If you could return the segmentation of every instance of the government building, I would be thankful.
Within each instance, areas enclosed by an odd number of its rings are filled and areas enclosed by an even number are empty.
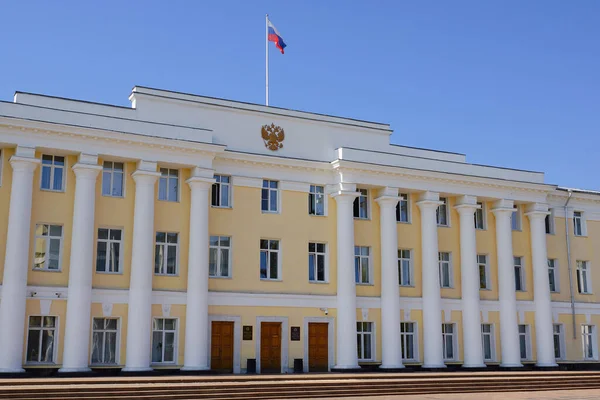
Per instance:
[[[390,125],[134,86],[130,96],[131,108],[18,92],[12,102],[0,102],[0,373],[11,374],[42,369],[68,373],[107,369],[135,372],[169,369],[272,373],[414,367],[547,367],[598,362],[598,329],[600,322],[600,265],[600,192],[565,188],[545,182],[543,173],[467,163],[466,155],[390,144]]]

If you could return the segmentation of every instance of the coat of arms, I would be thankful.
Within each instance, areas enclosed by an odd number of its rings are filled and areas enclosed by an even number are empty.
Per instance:
[[[284,131],[280,126],[276,126],[272,123],[271,125],[264,125],[261,130],[261,134],[265,145],[269,150],[276,151],[283,147],[282,141],[283,141],[285,137]]]

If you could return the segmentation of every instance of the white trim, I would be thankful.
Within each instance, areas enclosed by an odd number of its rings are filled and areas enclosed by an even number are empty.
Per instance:
[[[438,251],[438,271],[440,282],[440,289],[454,289],[454,275],[453,260],[453,256],[452,252],[446,251]],[[449,286],[443,286],[442,281],[442,263],[448,263]],[[448,254],[448,261],[440,260],[441,254]]]
[[[580,324],[580,330],[582,349],[581,347],[582,355],[582,360],[598,360],[598,346],[597,329],[596,325],[592,324],[589,321],[584,324]],[[591,326],[592,330],[590,335],[591,337],[591,341],[593,357],[591,358],[587,357],[584,350],[583,335],[582,328],[587,325],[587,326]]]
[[[100,197],[121,198],[125,198],[126,194],[127,168],[127,161],[115,161],[106,159],[102,159],[102,164],[98,165],[102,168],[99,171],[101,176],[100,179]],[[119,163],[123,164],[122,179],[122,196],[115,196],[111,194],[107,195],[103,194],[104,180],[104,171],[105,173],[104,164],[105,162],[109,162],[113,164],[110,170],[111,178],[111,192],[112,192],[114,172],[115,171],[114,166],[115,163]]]
[[[241,316],[235,316],[216,314],[209,314],[208,321],[209,319],[208,334],[208,364],[210,369],[211,358],[212,332],[212,322],[216,321],[233,322],[234,324],[234,333],[233,342],[234,346],[233,353],[233,373],[237,374],[241,373],[241,356],[242,334]]]
[[[558,360],[567,360],[566,353],[565,331],[564,324],[560,323],[553,323],[553,340],[555,335],[554,330],[555,325],[560,327],[559,337],[560,357],[555,359]]]
[[[308,272],[308,282],[314,284],[326,284],[330,283],[329,276],[329,257],[330,259],[329,245],[327,242],[309,241],[308,244],[310,247],[310,244],[315,244],[315,252],[311,253],[309,250],[307,253],[307,265],[309,269]],[[310,254],[320,255],[318,254],[324,254],[324,281],[320,281],[316,279],[315,280],[310,280]],[[324,253],[317,252],[316,245],[323,244],[325,249]],[[318,263],[316,258],[315,260],[315,279],[317,276],[318,269],[317,267]]]
[[[396,205],[396,209],[400,209],[402,201],[402,196],[406,196],[407,210],[407,221],[398,221],[397,217],[396,220],[397,223],[406,224],[412,224],[412,212],[411,208],[412,204],[411,199],[411,193],[409,192],[405,192],[401,193],[398,193],[399,202]]]
[[[458,324],[455,322],[448,322],[444,321],[441,325],[450,325],[452,326],[452,334],[444,333],[443,330],[443,326],[442,327],[442,335],[443,347],[445,347],[445,336],[451,335],[452,339],[453,351],[453,358],[446,358],[446,352],[443,353],[443,358],[444,362],[455,362],[459,360],[459,353],[460,355],[458,344]],[[423,333],[426,334],[426,332]]]
[[[323,200],[324,204],[323,209],[323,213],[322,215],[318,214],[312,214],[308,213],[309,216],[314,217],[327,217],[328,215],[328,200],[329,196],[327,194],[327,188],[325,185],[315,184],[310,184],[309,187],[309,191],[308,193],[309,197],[309,201],[311,195],[315,195],[316,197],[317,193],[316,192],[314,193],[310,191],[310,187],[312,186],[317,187],[322,187],[323,189],[323,193],[318,193],[323,196]]]
[[[552,260],[554,265],[552,269],[553,271],[554,281],[555,285],[555,290],[550,290],[551,293],[560,293],[560,266],[559,259],[557,258],[548,258],[548,261]],[[550,270],[550,268],[548,265],[548,270]]]
[[[443,204],[439,204],[437,209],[436,210],[436,219],[437,227],[442,227],[446,228],[451,227],[451,213],[450,198],[447,196],[439,196],[439,200]],[[439,212],[441,205],[445,206],[446,222],[446,224],[440,224],[438,220],[439,220]]]
[[[65,228],[64,224],[54,223],[41,222],[37,222],[34,226],[33,231],[33,249],[31,269],[32,271],[47,272],[62,272],[63,264],[63,254],[65,238]],[[46,240],[46,244],[45,248],[47,257],[43,268],[35,268],[35,256],[36,242],[38,238]],[[49,269],[47,266],[50,260],[50,240],[59,238],[60,242],[59,255],[58,265],[58,269]],[[38,237],[36,233],[37,227],[40,225],[48,225],[48,235],[44,236],[42,235]],[[50,235],[51,226],[59,226],[61,229],[61,236],[59,237]]]
[[[45,192],[66,193],[67,187],[67,177],[69,169],[68,166],[68,156],[65,154],[56,154],[42,153],[39,159],[41,161],[40,166],[40,173],[39,190]],[[63,170],[62,177],[62,186],[60,190],[42,187],[43,179],[43,167],[50,167],[51,170],[50,175],[50,183],[51,187],[53,186],[55,169],[59,168]],[[54,162],[55,157],[63,157],[64,161],[64,165],[61,167],[55,167]],[[43,162],[43,156],[52,156],[52,164],[46,166]]]
[[[150,367],[159,366],[166,366],[179,365],[179,348],[180,322],[180,318],[161,315],[162,316],[152,316],[151,324],[150,353]],[[172,319],[176,321],[174,340],[174,360],[170,361],[152,362],[152,355],[153,345],[154,321],[158,319],[163,319],[163,329],[158,332],[163,332],[163,338],[164,334],[167,330],[164,329],[164,320],[168,319]],[[164,348],[162,356],[164,359]],[[172,330],[168,330],[169,333]]]
[[[232,179],[232,182],[231,180],[233,186],[238,186],[255,188],[262,189],[262,183],[263,179],[262,178],[254,177],[249,177],[230,175]]]
[[[357,321],[357,323],[366,323],[371,324],[371,331],[367,333],[371,338],[371,358],[367,359],[363,359],[358,356],[358,363],[369,363],[378,361],[377,354],[377,329],[375,321],[370,321],[366,320],[364,313],[362,321]],[[357,339],[359,333],[356,325],[356,331]],[[364,336],[364,332],[361,332],[361,335]]]
[[[100,316],[93,316],[92,314],[90,323],[89,356],[88,362],[90,366],[100,367],[111,366],[115,366],[115,367],[120,365],[120,358],[121,336],[122,317]],[[93,336],[94,332],[93,323],[94,319],[113,319],[117,320],[115,357],[116,363],[92,363],[93,349]],[[106,328],[101,330],[101,332],[107,332]]]
[[[368,221],[371,220],[371,214],[372,210],[371,205],[371,192],[373,191],[368,188],[362,187],[356,187],[356,191],[358,194],[353,201],[353,219],[356,220]],[[366,197],[366,217],[360,217],[360,197]],[[359,216],[354,216],[354,202],[358,201]],[[362,194],[361,190],[367,191],[366,196]]]
[[[361,286],[367,286],[374,285],[374,279],[373,277],[374,273],[373,256],[372,251],[372,247],[370,246],[355,245],[354,248],[355,253],[353,258],[355,263],[353,270],[355,275],[356,273],[356,258],[359,257],[359,259],[367,258],[368,268],[368,278],[369,278],[368,282],[356,282],[356,274],[355,277],[355,284]],[[356,248],[368,248],[368,256],[360,255],[356,255]],[[360,281],[362,277],[362,263],[363,262],[359,261],[360,270],[359,279]]]
[[[309,372],[309,323],[328,323],[328,372],[335,364],[335,344],[334,321],[334,317],[304,317],[303,324],[304,333],[303,336],[304,343],[303,344],[303,370],[305,373]]]
[[[180,242],[181,236],[179,232],[175,232],[167,230],[156,230],[154,233],[154,252],[156,252],[156,247],[159,246],[164,248],[163,260],[164,264],[163,263],[164,272],[156,272],[156,261],[154,256],[153,269],[153,276],[158,276],[175,277],[179,276],[180,272],[180,264],[179,266],[180,258]],[[175,269],[175,273],[168,273],[168,248],[174,246],[175,246],[176,252]],[[177,243],[168,243],[168,234],[177,234]],[[157,242],[156,237],[157,233],[163,233],[165,236],[165,242]]]
[[[157,173],[161,174],[158,177],[157,183],[158,187],[156,200],[160,202],[181,203],[182,172],[181,168],[172,168],[168,166],[160,166],[159,164]],[[176,200],[169,200],[169,181],[174,178],[169,174],[173,170],[177,170],[177,187]],[[166,178],[166,199],[160,199],[160,181]],[[167,175],[163,178],[161,169],[167,169]]]
[[[256,333],[255,346],[256,368],[256,373],[261,373],[260,355],[261,341],[261,322],[281,322],[281,373],[285,373],[290,372],[288,366],[288,350],[289,346],[288,317],[266,316],[256,316]]]
[[[212,183],[210,190],[210,204],[211,208],[224,209],[233,209],[233,177],[230,175],[218,173],[214,173],[213,177],[216,181]],[[213,205],[213,190],[212,190],[215,185],[219,185],[219,198],[221,201],[223,197],[222,194],[224,185],[227,187],[228,196],[229,204],[225,206],[223,205]],[[216,178],[218,176],[222,178],[225,177],[230,178],[228,183],[217,182]]]
[[[475,229],[480,231],[484,231],[487,230],[487,202],[483,201],[481,201],[476,203],[476,204],[480,206],[480,207],[475,210],[475,219],[477,219],[477,213],[481,211],[482,219],[482,227],[480,228],[479,229],[475,223]]]
[[[479,262],[479,257],[481,256],[485,257],[485,262],[484,266],[485,274],[486,286],[485,288],[481,288],[481,281],[482,280],[478,279],[479,283],[479,290],[491,290],[491,278],[490,265],[489,258],[490,260],[489,254],[485,254],[477,253],[477,258],[478,272],[481,265],[483,264]]]
[[[217,251],[216,264],[216,272],[221,272],[221,250],[227,249],[228,256],[228,273],[226,276],[218,274],[214,275],[210,275],[210,264],[209,267],[209,279],[231,279],[233,274],[232,273],[232,262],[233,244],[232,237],[228,235],[213,235],[209,233],[209,265],[210,263],[210,252],[213,248]],[[222,236],[229,239],[229,246],[224,246],[220,245]],[[217,246],[211,245],[211,237],[218,237],[218,242]]]
[[[93,263],[93,272],[97,274],[120,275],[124,274],[124,243],[125,231],[124,227],[103,225],[99,225],[95,231],[95,245],[93,255],[94,256]],[[101,241],[107,244],[106,252],[107,254],[105,269],[108,267],[109,261],[109,244],[117,242],[120,244],[119,249],[119,272],[101,271],[97,271],[98,255],[98,243]],[[121,230],[121,239],[118,241],[110,239],[110,230]],[[99,229],[105,229],[109,230],[108,235],[108,239],[99,239]]]
[[[23,360],[23,365],[27,366],[36,365],[49,365],[47,366],[57,365],[57,355],[59,342],[60,332],[60,321],[59,316],[55,315],[47,315],[31,314],[26,316],[27,322],[27,326],[25,342],[25,348]],[[52,355],[52,362],[27,361],[27,356],[29,337],[30,321],[30,317],[40,316],[42,319],[42,326],[43,324],[43,318],[47,317],[51,317],[55,318],[53,354]],[[40,334],[40,341],[44,335]],[[40,333],[44,327],[40,327]]]
[[[526,333],[522,334],[519,332],[519,347],[520,345],[520,338],[523,334],[525,337],[526,351],[526,356],[525,358],[521,358],[522,361],[531,361],[532,359],[532,349],[531,326],[528,324],[522,322],[524,321],[520,321],[519,326],[525,326],[525,332]],[[519,354],[520,352],[520,347],[519,349]]]
[[[311,183],[302,182],[288,181],[280,180],[279,183],[279,189],[282,191],[294,191],[306,193],[309,193]],[[321,186],[323,185],[318,185]]]
[[[496,328],[494,323],[482,322],[481,326],[482,326],[481,330],[482,342],[482,355],[484,362],[492,363],[497,361],[496,352],[496,339],[495,341],[496,336],[495,332]],[[490,338],[491,358],[487,359],[485,357],[485,349],[483,346],[483,337],[487,334],[484,334],[483,329],[483,325],[487,325],[490,326],[490,332],[489,334]]]
[[[420,363],[419,346],[419,329],[417,321],[411,321],[410,318],[406,318],[406,314],[405,317],[401,324],[413,324],[413,334],[412,332],[413,340],[413,358],[409,359],[402,357],[403,363]],[[403,333],[401,331],[400,336],[401,336],[400,340],[402,341],[402,337]],[[403,334],[406,335],[406,333]]]

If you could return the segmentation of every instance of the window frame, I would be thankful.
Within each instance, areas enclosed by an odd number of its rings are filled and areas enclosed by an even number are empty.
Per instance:
[[[439,279],[440,289],[454,289],[453,265],[453,261],[452,252],[440,251],[438,253],[438,263]],[[448,267],[449,282],[449,286],[443,286],[442,272],[443,268],[442,267],[443,263],[447,263]],[[448,254],[448,260],[442,260],[442,254]]]
[[[361,341],[362,345],[361,347],[364,356],[364,336],[366,335],[370,336],[370,350],[371,358],[363,358],[358,355],[358,346],[357,349],[358,362],[370,362],[375,361],[376,357],[376,351],[377,347],[375,342],[376,338],[375,323],[371,321],[357,321],[356,331],[357,337],[358,342],[358,336],[361,336]],[[369,332],[362,331],[362,324],[369,324],[370,330]],[[361,331],[359,332],[358,324],[361,324]]]
[[[527,292],[526,277],[525,272],[524,257],[522,256],[513,256],[513,268],[515,272],[515,291],[518,292]],[[519,278],[521,289],[517,289],[516,280],[516,268],[519,267]],[[516,260],[519,259],[519,263],[517,266]]]
[[[209,235],[209,268],[208,275],[210,279],[232,279],[232,237],[225,235]],[[228,273],[226,276],[219,274],[222,270],[221,255],[221,250],[227,249],[228,255]],[[216,265],[216,269],[217,275],[211,275],[210,270],[210,253],[212,249],[216,249],[217,253]],[[222,238],[229,238],[229,246],[220,245]],[[213,236],[218,238],[218,243],[216,246],[212,245],[212,240]]]
[[[359,194],[353,201],[353,218],[359,220],[370,220],[371,216],[371,212],[370,201],[371,191],[366,188],[357,188],[356,192]],[[361,216],[361,198],[365,198],[365,216]],[[359,210],[358,211],[358,216],[354,213],[355,209]],[[358,204],[358,206],[355,205]]]
[[[102,167],[101,195],[104,197],[121,198],[125,198],[126,176],[126,162],[117,161],[103,160]],[[116,171],[122,175],[121,195],[112,195],[113,190],[114,178],[115,171],[114,164],[119,163],[123,165],[123,168],[121,172]],[[110,175],[110,184],[111,194],[104,194],[104,186],[105,172],[108,172]],[[106,169],[105,163],[111,163],[111,169]]]
[[[180,245],[179,241],[180,237],[180,232],[162,231],[156,231],[154,238],[155,249],[154,256],[154,267],[153,271],[155,276],[175,277],[179,276],[180,268],[179,264],[180,260]],[[171,247],[176,246],[175,272],[171,273],[166,272],[168,268],[168,249],[171,245]],[[164,248],[162,257],[163,257],[163,272],[156,272],[156,249],[159,245]],[[169,234],[177,234],[177,243],[169,243],[167,239]],[[165,242],[158,242],[157,237],[159,233],[165,234]]]
[[[526,324],[518,324],[519,342],[519,346],[521,343],[521,336],[525,336],[525,348],[526,356],[525,358],[521,357],[520,356],[521,361],[530,361],[532,357],[531,338],[531,332],[530,325]],[[525,327],[525,332],[521,333],[520,329],[521,325]],[[519,349],[520,354],[521,356],[521,349]]]
[[[587,235],[585,212],[583,211],[578,210],[574,210],[573,213],[573,235],[576,237],[586,237]],[[579,229],[577,229],[577,221],[579,221]],[[575,215],[578,214],[580,215]]]
[[[362,246],[354,245],[354,263],[355,285],[361,285],[365,286],[374,285],[373,280],[373,274],[372,255],[371,246]],[[368,282],[360,282],[356,282],[356,264],[357,256],[359,259],[359,281],[360,281],[362,277],[363,265],[362,260],[365,259],[367,260],[368,274],[367,274],[369,279]],[[368,255],[362,255],[362,249],[367,249]],[[357,248],[361,249],[358,255],[356,254]]]
[[[457,324],[453,322],[442,322],[442,341],[443,361],[448,362],[457,361],[459,352],[458,345],[458,333],[457,328],[458,330]],[[452,343],[452,347],[453,353],[451,358],[447,356],[446,337],[451,335]],[[448,325],[452,327],[452,334],[445,331]]]
[[[413,257],[413,253],[412,249],[406,249],[398,248],[398,256],[397,260],[398,264],[399,282],[399,287],[415,287],[414,276]],[[401,269],[402,271],[402,264],[401,266],[402,261],[408,261],[409,275],[410,282],[407,284],[402,282],[403,275]],[[401,252],[405,252],[406,250],[410,256],[407,258],[401,257]]]
[[[418,352],[419,348],[418,338],[419,340],[418,326],[417,322],[411,321],[401,321],[400,331],[401,351],[402,362],[419,362],[419,356]],[[407,348],[406,341],[406,336],[411,335],[413,336],[413,358],[405,358],[405,354],[402,350]],[[403,331],[403,325],[407,324],[412,324],[413,328],[413,332],[409,332]]]
[[[181,176],[181,171],[179,168],[161,167],[160,166],[159,171],[160,175],[158,181],[158,190],[157,197],[158,201],[160,201],[176,203],[180,202],[181,196],[181,182],[180,184]],[[175,192],[176,199],[174,200],[169,199],[170,192],[169,188],[169,184],[171,180],[176,179],[170,175],[172,170],[177,172],[176,182],[177,180],[177,188]],[[160,191],[161,183],[166,179],[166,198],[161,199],[161,189]],[[166,176],[163,176],[163,170],[166,170]]]
[[[218,208],[229,209],[233,208],[233,180],[231,175],[218,174],[214,174],[215,182],[211,186],[211,208]],[[222,205],[223,194],[223,187],[225,187],[228,194],[228,205]],[[214,199],[214,193],[213,188],[218,186],[219,200],[216,206]],[[229,182],[224,183],[218,179],[224,178],[224,177],[229,179]]]
[[[547,260],[548,272],[550,277],[550,272],[552,272],[553,279],[554,285],[554,289],[550,285],[549,288],[551,293],[560,293],[560,272],[559,263],[558,259],[554,258],[548,258]],[[550,265],[552,261],[552,266]]]
[[[96,230],[96,238],[95,259],[94,272],[101,274],[111,274],[116,275],[123,274],[124,267],[123,263],[124,255],[124,229],[121,227],[99,226]],[[108,251],[110,243],[119,243],[119,271],[107,271],[106,268],[109,264],[110,259],[109,256],[110,252]],[[107,257],[105,263],[105,271],[98,271],[98,246],[99,242],[107,243]],[[117,241],[117,240],[110,239],[110,230],[121,230],[121,239]],[[108,229],[108,239],[99,239],[99,229]]]
[[[481,275],[480,269],[481,270],[482,265],[484,267],[485,277],[485,287],[481,288],[481,277],[479,280],[480,284],[479,285],[479,290],[491,290],[491,277],[490,270],[489,255],[487,254],[478,254],[476,255],[478,267],[478,271]],[[481,263],[479,257],[485,257],[485,263]]]
[[[120,337],[121,317],[94,317],[93,315],[91,323],[90,350],[90,356],[89,361],[90,365],[95,366],[109,366],[120,365],[120,343],[121,345]],[[93,338],[95,332],[100,332],[103,334],[102,347],[102,356],[104,356],[104,351],[106,343],[106,332],[116,332],[115,351],[115,363],[108,363],[104,362],[98,363],[93,362]],[[115,330],[110,330],[106,328],[106,322],[103,323],[104,328],[100,330],[94,330],[94,319],[111,320],[116,320],[116,326],[117,326]]]
[[[282,267],[281,269],[282,261],[281,253],[282,247],[282,240],[278,239],[260,238],[259,243],[259,248],[260,254],[266,251],[267,253],[267,264],[266,268],[267,272],[267,277],[264,278],[260,276],[261,270],[261,262],[259,256],[259,276],[261,281],[282,281]],[[277,253],[277,278],[270,278],[271,270],[270,266],[271,258],[271,253]],[[279,242],[276,250],[271,249],[270,243],[273,241]],[[261,243],[263,240],[267,240],[267,249],[261,249]]]
[[[481,323],[482,346],[482,354],[484,362],[496,362],[496,354],[495,331],[495,325],[491,323]],[[490,358],[485,358],[485,336],[489,336],[490,344]],[[490,332],[484,332],[484,326],[490,326]]]
[[[318,284],[325,284],[329,283],[328,251],[328,247],[326,242],[308,242],[308,259],[309,277],[308,282]],[[318,280],[318,257],[323,256],[324,276],[324,280]],[[315,262],[314,266],[315,268],[314,275],[315,279],[311,280],[310,277],[310,258],[312,254],[315,258]],[[318,245],[324,245],[324,251],[319,253],[318,249]],[[315,251],[313,252],[310,251],[310,246],[312,243],[315,247]]]
[[[55,365],[57,361],[58,341],[59,333],[59,316],[52,315],[31,314],[33,315],[27,315],[27,333],[25,350],[24,365]],[[30,331],[32,330],[40,331],[40,334],[38,346],[38,360],[41,354],[43,335],[43,330],[50,330],[54,331],[53,342],[52,361],[48,362],[38,361],[28,361],[28,355],[30,339]],[[50,329],[45,329],[43,325],[44,318],[49,318],[47,317],[54,318],[54,328]],[[41,317],[41,327],[31,327],[31,317]]]
[[[582,346],[582,350],[583,360],[598,360],[597,339],[597,335],[596,326],[592,324],[588,323],[580,324],[580,330]],[[592,357],[588,357],[586,351],[585,345],[586,343],[585,336],[589,337],[589,341],[592,348]],[[583,329],[587,327],[591,328],[591,332],[585,333]]]
[[[521,232],[523,228],[522,223],[522,211],[521,213],[522,207],[519,205],[515,205],[513,211],[511,215],[511,231],[517,232]],[[517,221],[514,224],[513,221]],[[514,218],[516,215],[516,219]]]
[[[325,193],[326,189],[324,185],[309,184],[308,203],[308,215],[312,216],[321,217],[327,216],[327,197]],[[317,207],[317,199],[320,195],[322,198],[323,206],[323,210],[321,214],[317,212],[318,208]],[[315,212],[311,214],[311,206],[314,208]],[[322,192],[318,193],[317,188],[322,188]]]
[[[561,323],[553,323],[553,343],[555,338],[558,334],[559,349],[558,347],[559,353],[559,357],[556,357],[556,346],[555,349],[555,359],[558,360],[564,360],[566,355],[566,347],[564,331],[564,325]],[[557,326],[559,328],[559,332],[558,333],[554,330]]]
[[[550,208],[549,210],[549,214],[546,215],[545,220],[545,231],[547,235],[554,235],[556,234],[555,223],[555,215],[554,208]]]
[[[281,209],[281,194],[280,181],[276,180],[268,179],[262,179],[261,194],[261,212],[264,214],[279,214]],[[272,192],[276,192],[276,209],[271,211],[271,204]],[[265,189],[267,192],[267,210],[263,209],[263,196]],[[272,188],[270,185],[271,181],[276,183],[276,187]],[[265,186],[265,182],[268,182],[266,188]]]
[[[41,162],[40,169],[40,190],[49,192],[62,193],[66,192],[66,188],[68,169],[68,161],[67,156],[61,155],[47,154],[43,153],[40,158]],[[55,169],[63,169],[61,184],[61,189],[43,188],[43,171],[44,167],[48,168],[49,167],[51,171],[50,174],[50,185],[53,186],[54,179]],[[54,165],[56,157],[62,157],[64,160],[64,166],[58,166]],[[43,156],[48,156],[52,157],[52,164],[44,164]]]
[[[436,210],[436,221],[437,227],[449,227],[451,226],[450,221],[450,209],[449,198],[447,197],[439,197],[439,201],[443,203],[438,206]],[[446,223],[444,224],[440,223],[440,219],[441,211],[439,211],[443,208],[444,209],[444,213],[446,218]]]
[[[592,286],[591,273],[590,262],[586,260],[576,260],[576,269],[577,285],[578,293],[581,294],[588,295],[593,294]],[[583,275],[585,275],[586,291],[581,291],[581,284],[580,279],[581,281]],[[580,266],[586,267],[581,269]]]
[[[412,222],[411,204],[410,197],[410,193],[406,192],[407,193],[399,193],[398,198],[399,196],[399,200],[396,206],[396,222],[404,224],[411,224]],[[406,221],[401,220],[402,215],[401,211],[402,203],[406,203],[406,211],[407,209],[406,217],[407,217]]]
[[[474,221],[475,229],[484,231],[487,230],[487,214],[486,203],[484,202],[477,202],[477,203],[480,207],[475,210],[474,215]],[[481,222],[481,226],[479,227],[477,222]],[[478,215],[481,214],[480,216]]]
[[[151,335],[151,352],[150,357],[151,365],[178,365],[178,360],[179,356],[178,354],[179,334],[180,322],[178,317],[171,317],[157,316],[152,318]],[[163,343],[165,343],[165,334],[168,332],[174,332],[173,347],[173,361],[164,361],[164,354],[166,345],[162,347],[162,361],[158,362],[152,360],[152,356],[154,347],[154,332],[162,332]],[[165,330],[165,320],[175,320],[175,330]],[[163,330],[154,330],[154,322],[157,320],[163,320]]]
[[[33,260],[32,271],[53,272],[62,272],[62,268],[64,239],[64,233],[65,227],[61,224],[49,223],[41,222],[35,224],[34,230],[33,251]],[[44,268],[36,268],[35,265],[36,242],[38,238],[46,240],[46,244],[45,249],[48,255],[44,263]],[[59,249],[58,265],[58,269],[49,269],[48,264],[50,260],[50,239],[56,239],[58,238],[60,242]],[[48,225],[48,236],[38,236],[36,232],[39,225]],[[61,226],[61,237],[54,236],[50,236],[50,226]]]

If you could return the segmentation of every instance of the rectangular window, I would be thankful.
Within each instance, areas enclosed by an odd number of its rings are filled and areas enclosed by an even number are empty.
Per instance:
[[[326,244],[322,243],[308,243],[309,261],[309,282],[319,282],[323,283],[327,281],[326,272]]]
[[[308,207],[309,215],[321,216],[325,216],[325,200],[324,187],[316,185],[310,185],[310,189],[308,201]]]
[[[495,359],[494,331],[492,324],[481,324],[482,334],[482,345],[484,360],[487,361],[494,361]]]
[[[220,207],[227,208],[231,207],[231,177],[223,175],[215,175],[215,182],[212,186],[211,201],[211,205],[214,207]]]
[[[518,325],[519,338],[520,352],[520,357],[522,360],[526,360],[530,359],[530,340],[529,325]]]
[[[477,259],[479,271],[480,283],[480,289],[490,289],[490,284],[489,279],[490,275],[489,270],[488,259],[487,255],[478,254]]]
[[[442,334],[443,352],[444,360],[454,360],[456,356],[456,345],[455,324],[451,323],[443,323],[442,326]]]
[[[230,266],[231,254],[231,238],[227,236],[210,236],[209,241],[209,277],[231,277],[231,270]]]
[[[400,193],[399,196],[400,199],[396,206],[396,221],[404,223],[410,223],[409,206],[409,195]]]
[[[280,279],[279,268],[279,240],[274,240],[260,239],[260,276],[261,280],[276,280]]]
[[[415,323],[411,322],[400,322],[401,347],[402,357],[403,361],[416,361],[416,348],[417,348]]]
[[[57,271],[61,269],[62,232],[63,233],[62,226],[58,225],[42,224],[36,224],[35,237],[34,262],[33,269],[38,270]]]
[[[366,246],[355,246],[355,282],[358,284],[371,284],[370,273],[370,248]]]
[[[178,271],[178,233],[162,232],[156,232],[155,255],[155,275],[177,275]]]
[[[359,195],[354,201],[353,206],[353,212],[354,218],[363,219],[369,219],[368,194],[368,189],[358,189]]]
[[[449,226],[448,205],[448,198],[444,197],[440,197],[439,200],[443,203],[438,206],[436,214],[437,221],[437,225],[440,226]]]
[[[373,338],[373,324],[370,322],[357,322],[357,352],[359,361],[368,361],[373,359],[373,347],[374,343]]]
[[[546,234],[555,234],[554,212],[554,211],[555,210],[551,209],[549,210],[551,214],[546,215],[545,220],[545,228]]]
[[[583,213],[580,211],[574,211],[573,215],[574,231],[574,235],[577,236],[584,236],[584,229]]]
[[[121,162],[104,161],[103,165],[102,180],[102,196],[119,197],[123,197],[124,173],[124,164]]]
[[[519,231],[522,229],[521,226],[521,211],[520,206],[516,205],[511,217],[511,226],[513,231]]]
[[[485,210],[485,203],[481,202],[476,203],[481,207],[475,210],[474,218],[475,228],[479,230],[484,230],[486,229]]]
[[[524,269],[522,261],[524,259],[521,257],[514,257],[514,264],[515,286],[515,290],[518,291],[525,291]]]
[[[399,286],[414,286],[413,280],[413,276],[411,250],[402,249],[398,249],[398,259],[399,281]]]
[[[121,267],[122,229],[99,228],[98,231],[96,268],[96,272],[111,273],[118,273],[122,272]]]
[[[451,254],[447,252],[438,252],[439,260],[439,270],[440,288],[453,288],[453,276],[451,258]]]
[[[555,259],[547,259],[548,270],[549,282],[549,287],[551,292],[560,292],[559,285],[559,274],[558,261]]]
[[[170,318],[155,318],[153,321],[152,344],[152,363],[175,363],[176,359],[176,347],[177,325],[177,320]]]
[[[278,181],[268,180],[263,180],[263,183],[261,193],[261,208],[262,212],[267,213],[277,213],[279,209],[278,204]]]
[[[577,280],[578,292],[581,294],[592,294],[590,274],[589,263],[590,262],[586,261],[576,260],[577,272]]]
[[[161,168],[160,169],[161,176],[159,180],[159,195],[158,199],[163,201],[167,201],[176,202],[179,200],[179,169]]]
[[[55,363],[56,332],[57,326],[56,317],[52,316],[29,316],[26,363]]]
[[[92,351],[91,364],[118,364],[117,352],[118,346],[118,319],[114,318],[93,318],[92,335]]]
[[[582,343],[583,351],[583,355],[585,360],[596,360],[595,339],[595,327],[592,325],[582,325],[581,328]]]
[[[555,359],[564,359],[564,349],[563,351],[564,346],[563,326],[562,324],[553,324],[553,333],[554,349]]]
[[[65,171],[65,156],[42,155],[41,187],[42,190],[57,191],[64,191]]]

